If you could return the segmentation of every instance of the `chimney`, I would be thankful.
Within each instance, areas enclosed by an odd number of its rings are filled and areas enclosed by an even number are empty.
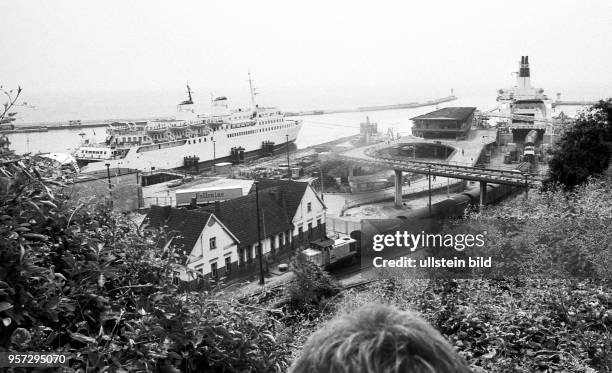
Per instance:
[[[189,209],[196,209],[197,207],[197,199],[196,197],[192,197],[191,200],[189,207]]]
[[[221,218],[221,210],[220,201],[215,201],[214,204],[214,215],[219,218]]]

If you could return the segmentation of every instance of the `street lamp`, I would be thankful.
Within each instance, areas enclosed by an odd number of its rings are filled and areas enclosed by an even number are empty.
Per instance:
[[[105,165],[107,169],[108,191],[109,189],[109,198],[111,209],[113,205],[112,196],[112,188],[110,170],[110,163],[105,163]]]
[[[321,199],[323,202],[324,198],[324,179],[322,169],[319,165],[320,178],[321,184]]]
[[[258,240],[257,245],[259,258],[260,276],[260,285],[264,285],[263,259],[263,248],[261,242],[261,233],[260,218],[259,205],[258,180],[253,183],[255,184],[256,204],[257,229],[257,236]]]
[[[286,134],[286,138],[287,156],[287,166],[288,174],[288,178],[290,181],[292,177],[291,172],[290,164],[289,145],[289,136],[290,135]]]
[[[428,187],[429,206],[429,216],[431,219],[432,215],[432,211],[431,196],[431,165],[428,165],[428,181],[429,189]]]

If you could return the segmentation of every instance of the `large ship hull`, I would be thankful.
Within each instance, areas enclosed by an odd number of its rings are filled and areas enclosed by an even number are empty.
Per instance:
[[[131,147],[124,157],[116,159],[103,159],[97,160],[87,159],[88,163],[82,168],[82,172],[92,172],[106,169],[107,165],[111,168],[128,168],[149,171],[159,169],[172,169],[185,167],[185,157],[197,157],[199,163],[210,163],[229,159],[233,148],[243,148],[246,155],[253,155],[262,150],[264,142],[273,143],[275,149],[288,145],[296,140],[302,125],[299,121],[287,120],[277,126],[261,125],[248,126],[229,129],[220,129],[207,135],[171,142]]]

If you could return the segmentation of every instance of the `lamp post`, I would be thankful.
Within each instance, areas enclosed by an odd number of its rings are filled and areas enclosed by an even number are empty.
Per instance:
[[[429,204],[428,202],[429,210],[429,215],[430,219],[432,216],[432,212],[431,195],[431,165],[428,165],[428,182],[429,186],[428,191]]]
[[[213,168],[214,170],[214,166],[216,162],[216,142],[217,141],[213,140]]]
[[[324,201],[324,176],[322,170],[323,169],[319,166],[320,175],[321,187],[321,200]]]
[[[105,165],[107,169],[108,191],[109,189],[109,198],[111,209],[113,205],[112,196],[112,188],[110,170],[110,163],[105,163]]]
[[[264,285],[263,259],[263,250],[261,242],[261,232],[260,219],[259,204],[258,181],[254,181],[254,185],[255,183],[256,203],[257,229],[257,236],[258,240],[257,245],[259,258],[260,276],[260,285]]]
[[[287,156],[287,166],[288,174],[288,178],[290,181],[292,177],[291,172],[290,164],[289,145],[289,136],[287,133],[286,138]]]

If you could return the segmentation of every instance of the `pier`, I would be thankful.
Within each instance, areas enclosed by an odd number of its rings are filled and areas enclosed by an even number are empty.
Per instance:
[[[586,100],[568,100],[560,101],[562,100],[557,100],[552,103],[552,108],[559,106],[590,106],[595,105],[600,101]]]
[[[414,108],[437,105],[438,104],[453,101],[458,98],[452,94],[446,97],[430,100],[423,102],[417,102],[400,104],[386,105],[371,106],[348,109],[322,110],[314,110],[295,112],[285,112],[286,116],[295,116],[318,115],[328,114],[347,113],[357,112],[378,111],[388,110],[407,109]]]
[[[488,183],[499,184],[529,188],[541,185],[543,179],[541,175],[522,172],[514,169],[492,168],[477,167],[476,165],[485,146],[494,143],[496,138],[493,131],[487,130],[472,130],[467,140],[453,141],[455,140],[434,141],[413,137],[402,138],[388,143],[371,145],[350,150],[340,154],[341,158],[350,163],[366,165],[387,169],[393,169],[395,173],[395,206],[401,206],[403,193],[402,180],[404,172],[427,175],[427,179],[420,182],[431,185],[431,178],[437,176],[449,179],[458,179],[479,182],[481,190],[481,203],[486,199],[486,187]],[[415,142],[437,144],[443,145],[454,148],[453,153],[444,161],[419,160],[389,155],[381,155],[378,150],[403,144],[414,144]]]

